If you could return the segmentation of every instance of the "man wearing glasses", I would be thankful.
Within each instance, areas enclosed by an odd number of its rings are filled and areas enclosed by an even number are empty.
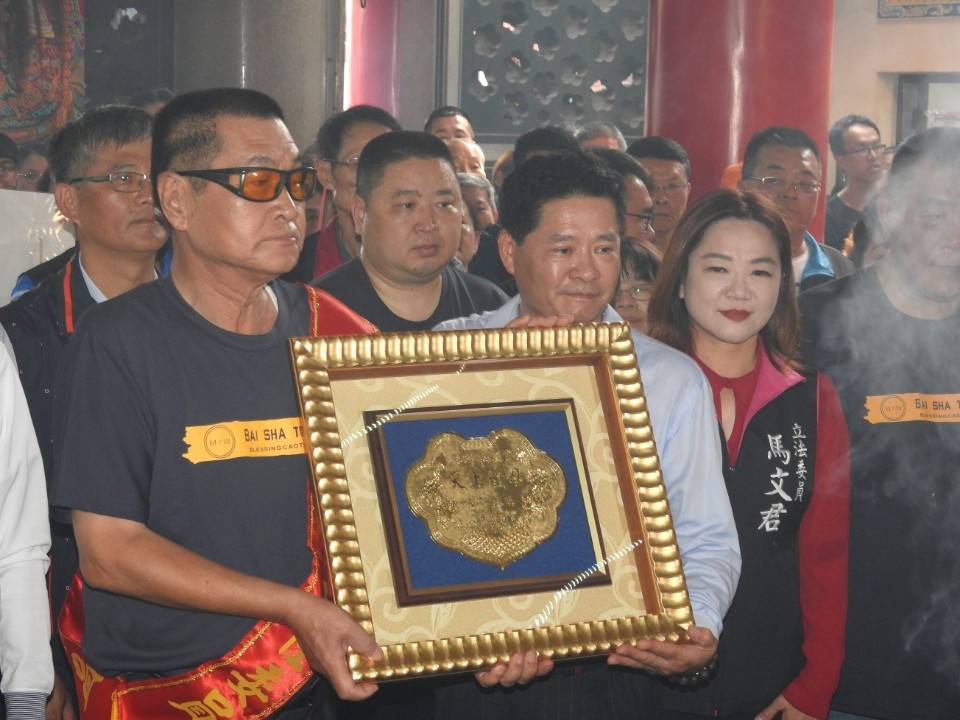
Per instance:
[[[304,204],[316,190],[315,169],[298,163],[298,152],[275,101],[256,90],[225,88],[184,94],[171,100],[155,119],[150,180],[176,248],[170,275],[89,311],[68,348],[61,377],[66,391],[56,415],[57,476],[52,503],[72,511],[84,580],[73,584],[60,625],[88,717],[313,717],[311,706],[324,684],[311,668],[327,676],[340,696],[356,700],[372,695],[376,686],[355,684],[344,659],[347,645],[370,657],[381,653],[372,638],[345,613],[323,598],[325,560],[316,520],[289,355],[290,336],[370,333],[371,326],[325,293],[274,280],[294,266],[300,253],[305,223]]]
[[[740,189],[763,194],[775,203],[789,231],[792,251],[794,276],[799,292],[852,273],[852,264],[836,250],[819,244],[807,230],[815,217],[821,188],[821,166],[819,153],[813,140],[804,132],[796,128],[781,126],[772,126],[753,134],[745,149]]]
[[[826,203],[825,244],[838,250],[843,251],[844,242],[854,224],[859,220],[865,207],[875,194],[885,174],[885,146],[881,143],[879,129],[873,121],[866,117],[858,115],[847,115],[834,123],[829,132],[829,143],[836,162],[843,173],[844,185],[839,191],[829,197]]]
[[[50,167],[55,182],[54,195],[59,210],[75,226],[77,251],[68,256],[59,271],[45,279],[39,286],[0,310],[0,337],[17,363],[43,458],[48,487],[52,487],[54,462],[52,421],[53,405],[59,389],[55,382],[65,349],[82,315],[97,304],[156,278],[155,259],[167,236],[155,215],[149,173],[152,118],[140,109],[123,106],[109,106],[92,110],[57,133],[51,141]],[[76,546],[68,513],[52,515],[51,598],[54,614],[58,613],[77,566]],[[58,681],[53,704],[63,706],[65,689],[73,686],[70,666],[58,642],[53,645]]]
[[[636,140],[626,151],[639,161],[651,176],[652,183],[647,187],[654,203],[652,228],[655,232],[654,240],[661,254],[669,244],[672,234],[685,210],[689,199],[691,170],[689,158],[684,148],[672,139],[656,136],[651,136]]]
[[[49,192],[49,177],[47,173],[49,165],[46,146],[40,143],[35,143],[22,148],[19,166],[17,185],[18,190],[33,192]]]
[[[654,203],[648,188],[654,185],[652,178],[645,168],[635,159],[625,152],[608,148],[593,148],[588,151],[602,160],[620,177],[624,192],[625,212],[623,240],[632,242],[647,249],[658,258],[662,256],[662,252],[656,243],[656,234],[653,228],[654,214]]]

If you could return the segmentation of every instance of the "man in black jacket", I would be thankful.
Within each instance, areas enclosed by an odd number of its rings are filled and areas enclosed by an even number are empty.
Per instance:
[[[0,339],[15,358],[40,446],[49,490],[53,474],[52,415],[55,381],[65,346],[84,312],[96,304],[156,278],[155,264],[158,250],[165,244],[166,232],[154,214],[152,188],[149,181],[152,117],[142,110],[124,106],[109,106],[92,110],[57,133],[51,143],[50,167],[55,183],[54,194],[60,212],[75,224],[78,251],[58,273],[45,279],[39,286],[0,310]],[[51,602],[55,619],[77,566],[76,546],[68,516],[51,516]],[[54,641],[54,656],[58,677],[53,701],[63,713],[64,688],[73,689],[72,675],[58,641]]]

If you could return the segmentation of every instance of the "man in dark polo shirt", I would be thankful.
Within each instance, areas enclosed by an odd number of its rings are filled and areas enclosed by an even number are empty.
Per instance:
[[[316,286],[328,292],[383,331],[430,330],[441,321],[498,307],[508,298],[491,282],[456,269],[450,264],[459,246],[461,218],[461,193],[449,150],[441,139],[421,132],[393,132],[372,139],[361,153],[357,173],[357,191],[353,207],[353,221],[362,239],[360,256],[314,281]]]

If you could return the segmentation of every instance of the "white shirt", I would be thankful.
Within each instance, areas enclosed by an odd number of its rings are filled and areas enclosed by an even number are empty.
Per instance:
[[[50,645],[50,612],[45,580],[50,539],[44,469],[28,408],[14,364],[5,352],[0,351],[0,670],[2,677],[0,688],[5,696],[27,693],[37,694],[42,712],[46,697],[52,691],[54,678]]]
[[[809,249],[804,241],[802,253],[792,258],[792,264],[795,282],[799,291],[799,284],[802,278],[810,256]]]

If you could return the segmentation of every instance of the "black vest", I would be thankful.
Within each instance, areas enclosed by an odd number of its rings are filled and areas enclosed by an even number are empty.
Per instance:
[[[720,641],[717,671],[710,680],[692,688],[667,688],[663,693],[663,708],[711,717],[738,714],[754,716],[776,698],[799,673],[806,662],[801,649],[804,637],[799,592],[799,560],[798,537],[801,520],[814,490],[817,411],[817,381],[809,379],[787,389],[756,413],[745,429],[737,464],[731,468],[724,446],[724,474],[739,537],[743,566],[737,592],[725,619]]]
[[[85,311],[96,304],[90,295],[80,269],[78,258],[74,255],[69,264],[55,274],[47,277],[35,288],[0,310],[0,320],[14,348],[21,383],[25,393],[43,459],[49,493],[53,475],[52,418],[56,377],[66,344],[71,334],[70,326],[76,323]],[[71,275],[68,288],[64,289],[64,277],[69,267]]]

